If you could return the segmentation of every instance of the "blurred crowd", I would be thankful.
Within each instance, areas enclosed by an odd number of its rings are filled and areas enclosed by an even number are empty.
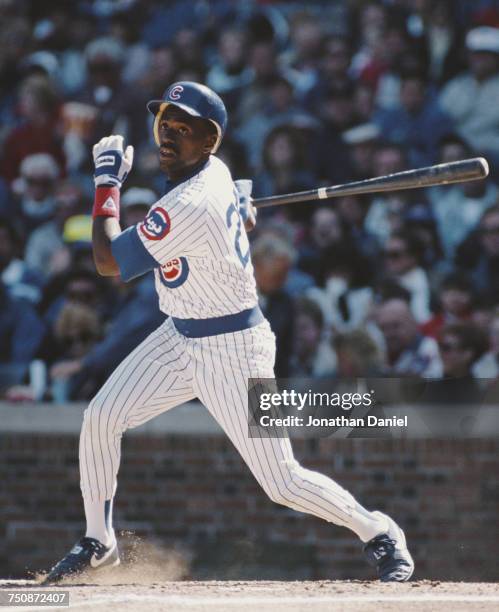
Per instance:
[[[496,0],[343,0],[295,2],[264,0],[71,0],[0,0],[0,393],[7,398],[63,401],[89,399],[121,360],[162,321],[151,273],[129,284],[96,275],[91,253],[92,145],[105,135],[119,133],[136,148],[135,165],[122,193],[123,228],[140,221],[165,188],[145,102],[161,96],[167,85],[179,79],[205,82],[223,97],[229,112],[229,129],[218,154],[229,166],[235,178],[252,178],[255,198],[377,176],[437,163],[484,155],[492,170],[488,180],[409,191],[339,198],[326,202],[262,209],[250,240],[260,303],[277,337],[277,376],[401,376],[462,378],[477,384],[499,376],[499,14]]]

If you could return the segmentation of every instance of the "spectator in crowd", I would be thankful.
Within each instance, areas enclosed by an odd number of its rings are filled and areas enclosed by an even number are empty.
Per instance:
[[[320,264],[325,250],[332,246],[346,241],[347,237],[344,225],[342,219],[337,210],[331,207],[321,206],[314,209],[311,219],[309,235],[300,246],[299,253],[298,267],[315,278],[317,282],[322,281],[321,277]]]
[[[281,194],[314,188],[315,182],[314,176],[306,168],[306,158],[298,130],[286,125],[276,127],[270,132],[265,140],[263,152],[263,161],[264,171],[258,175],[254,183],[255,196],[263,197],[273,194]],[[310,215],[310,207],[305,203],[288,208],[285,213],[294,219]]]
[[[130,187],[123,195],[120,202],[122,214],[122,227],[126,228],[137,224],[143,220],[150,208],[158,199],[157,194],[152,189],[137,187]]]
[[[324,320],[321,308],[313,301],[306,298],[300,298],[295,303],[295,311],[293,335],[294,344],[289,369],[289,376],[317,378],[333,375],[335,364],[334,354],[324,333],[325,329]]]
[[[58,64],[57,77],[57,84],[65,97],[70,98],[77,95],[84,85],[86,78],[86,65],[83,53],[84,48],[96,34],[97,22],[90,12],[76,11],[67,3],[58,3],[55,9],[59,14],[64,13],[64,20],[56,19],[63,26],[57,28],[63,36],[55,45],[51,45],[51,51],[56,56]],[[39,15],[39,19],[35,27],[45,33],[50,32],[50,27],[46,28],[47,19],[46,6],[44,12]],[[38,39],[38,47],[46,47],[43,37]]]
[[[499,309],[496,308],[488,328],[488,350],[473,364],[472,371],[474,378],[497,379],[499,376]]]
[[[3,144],[3,153],[0,166],[2,176],[10,183],[19,176],[23,174],[22,162],[27,158],[39,154],[44,154],[54,160],[58,175],[65,166],[65,157],[62,145],[62,133],[60,127],[60,102],[54,87],[49,80],[40,75],[33,75],[25,80],[20,87],[19,98],[19,110],[21,117],[21,123],[12,129]],[[38,155],[34,159],[42,159]]]
[[[470,277],[473,283],[474,289],[478,294],[489,298],[496,302],[499,301],[499,205],[495,205],[484,212],[479,222],[478,231],[479,241],[475,250],[468,254],[469,259],[461,258],[460,265],[466,271],[470,271]]]
[[[375,237],[382,246],[392,233],[401,229],[404,216],[407,210],[411,197],[407,192],[391,192],[384,195],[380,194],[372,197],[371,204],[365,218],[365,228],[367,232]],[[400,145],[386,142],[379,142],[372,156],[372,171],[375,177],[403,171],[407,168],[407,161],[405,151]]]
[[[200,12],[199,3],[189,4],[187,11],[185,5],[182,1],[176,0],[166,3],[155,1],[147,2],[140,12],[142,19],[142,37],[151,47],[155,47],[162,43],[172,43],[176,34],[183,29],[188,27],[193,23],[200,23],[207,17],[206,13]]]
[[[275,237],[279,240],[283,240],[288,243],[293,245],[300,241],[293,224],[284,218],[278,218],[274,217],[266,223],[262,223],[251,235],[252,239],[264,237],[271,239]],[[294,251],[293,265],[288,272],[285,283],[283,287],[284,291],[293,298],[303,296],[308,289],[315,286],[315,279],[309,274],[305,272],[296,266],[296,251]]]
[[[385,371],[384,361],[382,352],[379,347],[366,330],[359,328],[333,335],[332,343],[334,348],[337,362],[336,371],[336,376],[340,378],[347,378],[353,379],[366,376],[377,376],[382,375]]]
[[[354,94],[353,86],[349,83],[340,82],[330,84],[322,97],[318,101],[318,115],[322,121],[322,125],[313,143],[312,152],[313,166],[321,180],[324,180],[331,184],[346,182],[356,169],[361,174],[364,168],[355,166],[357,150],[353,147],[361,148],[363,142],[356,142],[351,138],[346,137],[344,132],[349,130],[355,122],[355,108],[351,101]],[[352,155],[349,154],[349,146],[351,147]]]
[[[444,326],[456,323],[463,323],[470,322],[472,317],[473,299],[473,290],[472,285],[466,276],[454,273],[445,278],[440,285],[438,292],[440,304],[438,312],[422,325],[421,329],[424,335],[438,339],[441,331]]]
[[[114,38],[107,36],[94,39],[85,48],[85,58],[87,66],[88,78],[87,83],[78,96],[78,101],[98,109],[97,119],[93,127],[93,133],[87,134],[87,139],[96,142],[102,137],[112,133],[120,133],[138,145],[143,141],[146,136],[143,119],[133,120],[135,107],[144,101],[140,95],[140,91],[136,91],[123,83],[122,76],[125,54],[125,49],[122,43]]]
[[[413,43],[410,39],[405,25],[395,9],[387,6],[380,6],[381,3],[373,2],[367,5],[364,10],[364,15],[372,17],[368,26],[370,41],[365,47],[368,51],[364,58],[364,65],[358,67],[357,63],[361,56],[359,52],[354,59],[353,65],[357,71],[360,67],[359,80],[373,89],[376,93],[376,105],[383,108],[395,107],[399,102],[400,79],[399,75],[402,70],[409,65],[413,66],[419,63],[414,56]]]
[[[5,137],[5,126],[11,126],[16,119],[16,93],[19,83],[19,66],[32,49],[32,34],[29,20],[15,9],[15,0],[4,0],[2,7],[2,19],[0,23],[0,90],[2,94],[0,104],[0,137]]]
[[[275,47],[272,41],[257,41],[249,48],[249,57],[248,66],[251,71],[252,77],[251,81],[245,90],[244,95],[240,101],[235,119],[237,124],[242,124],[248,120],[256,113],[261,112],[267,103],[268,95],[268,91],[275,78],[281,73],[278,67],[277,54]]]
[[[472,378],[472,366],[485,351],[487,346],[487,342],[481,330],[471,323],[455,323],[446,325],[441,331],[439,337],[439,348],[442,360],[444,377],[457,378]]]
[[[349,180],[361,180],[369,178],[375,175],[374,166],[374,161],[378,140],[380,135],[379,128],[373,123],[368,123],[355,126],[342,133],[342,140],[347,147],[349,164]],[[349,94],[348,99],[349,108],[352,108],[351,97]]]
[[[165,190],[165,176],[159,171],[157,145],[153,142],[148,142],[139,147],[140,153],[134,157],[138,158],[134,162],[134,171],[140,179],[140,184],[146,185],[159,194],[163,194]]]
[[[205,81],[205,64],[203,54],[202,42],[199,32],[190,24],[176,31],[173,40],[173,47],[174,53],[177,63],[178,76],[179,80],[186,80]],[[196,78],[189,78],[181,77],[182,73],[189,73],[196,75]]]
[[[452,269],[451,263],[445,260],[437,228],[437,224],[430,207],[425,201],[418,202],[412,202],[410,206],[405,210],[402,220],[401,228],[408,227],[421,246],[421,265],[426,271],[432,286],[439,283],[445,275],[450,273]]]
[[[430,78],[437,84],[442,84],[455,76],[465,68],[465,59],[463,51],[464,43],[463,34],[459,25],[454,18],[455,0],[435,0],[426,4],[426,13],[420,21],[420,29],[414,33],[417,41],[422,41]],[[426,3],[419,3],[421,6]]]
[[[59,363],[65,363],[69,360],[78,360],[84,358],[90,351],[97,341],[101,339],[104,329],[96,311],[86,305],[75,302],[67,302],[60,311],[54,326],[54,339],[57,343]],[[97,390],[90,378],[77,376],[66,378],[53,376],[58,371],[57,362],[52,367],[52,374],[53,382],[51,386],[51,395],[55,402],[62,403],[72,400],[85,399],[92,396]]]
[[[217,155],[231,170],[232,176],[236,179],[251,176],[251,172],[249,165],[245,148],[243,144],[227,135],[226,135],[223,140],[219,150],[217,151]]]
[[[128,283],[124,283],[117,277],[110,277],[113,288],[118,297],[109,327],[101,341],[93,345],[89,351],[77,356],[73,355],[68,358],[53,365],[50,372],[57,389],[63,387],[60,381],[67,381],[64,385],[69,395],[68,399],[75,399],[85,393],[87,400],[91,397],[126,356],[164,321],[165,316],[159,309],[152,274],[152,272]],[[82,291],[81,278],[78,286],[73,282],[70,295],[74,295],[77,286],[79,292],[76,298],[80,299]]]
[[[375,90],[370,86],[361,82],[355,84],[354,99],[353,98],[355,116],[359,124],[369,123],[374,115],[375,109]]]
[[[323,54],[319,62],[319,68],[317,76],[317,82],[305,96],[305,106],[312,113],[316,115],[320,113],[320,102],[327,95],[328,91],[344,91],[348,89],[352,82],[348,72],[351,60],[351,49],[345,37],[337,36],[330,36],[324,41],[323,48]]]
[[[471,181],[460,184],[443,186],[428,190],[428,198],[436,221],[441,243],[447,258],[452,259],[457,248],[476,227],[483,213],[498,201],[499,195],[497,186],[488,180]],[[439,163],[448,163],[474,156],[473,152],[464,140],[457,135],[449,134],[441,140]]]
[[[499,160],[499,107],[491,102],[499,97],[499,28],[483,26],[470,30],[466,37],[466,45],[468,52],[468,71],[448,82],[443,89],[440,96],[440,101],[444,111],[448,113],[454,121],[458,132],[464,139],[470,143],[474,150],[492,155],[494,160]]]
[[[412,313],[419,323],[425,323],[430,317],[430,285],[426,271],[420,266],[421,254],[421,244],[410,230],[405,229],[391,235],[385,245],[384,252],[384,273],[387,278],[396,282],[410,293],[410,305]]]
[[[443,372],[443,380],[433,381],[428,388],[427,400],[436,405],[443,404],[449,404],[453,406],[457,404],[466,404],[466,406],[480,405],[483,393],[479,383],[473,376],[472,367],[475,361],[482,355],[486,348],[486,338],[482,331],[471,323],[453,323],[443,327],[440,333],[438,344],[442,362]]]
[[[497,303],[488,296],[485,296],[474,293],[472,316],[471,317],[472,322],[487,333],[488,333],[494,314]]]
[[[289,373],[289,360],[292,353],[293,337],[294,306],[292,298],[284,289],[287,277],[296,257],[295,249],[285,239],[269,236],[262,236],[255,241],[252,246],[252,258],[260,306],[276,337],[276,351],[275,372],[277,377],[287,377]]]
[[[400,376],[411,376],[425,378],[441,378],[443,371],[437,343],[433,338],[426,337],[421,334],[416,320],[407,301],[401,298],[390,298],[378,305],[375,311],[375,321],[382,334],[386,350],[388,370],[389,374]]]
[[[44,335],[44,326],[32,305],[27,300],[12,296],[5,285],[0,280],[0,393],[5,392],[8,388],[23,383],[28,373],[30,363],[36,356]],[[4,241],[0,240],[0,245]]]
[[[60,174],[59,168],[54,158],[47,153],[37,153],[24,158],[20,166],[20,176],[16,183],[16,189],[18,196],[12,201],[11,215],[25,240],[33,230],[52,219],[55,212],[55,194],[56,182]]]
[[[307,291],[307,295],[321,307],[327,326],[332,328],[334,332],[351,330],[363,325],[367,318],[372,304],[373,296],[372,288],[368,286],[370,275],[370,262],[360,254],[351,243],[343,242],[344,243],[333,244],[323,251],[318,267],[323,288],[313,287]]]
[[[408,160],[410,166],[416,168],[435,164],[438,151],[438,144],[443,135],[451,131],[452,125],[449,117],[440,109],[436,100],[428,92],[428,81],[422,71],[406,71],[401,77],[400,98],[400,105],[389,109],[381,109],[374,115],[374,119],[386,139],[392,142],[402,145],[408,149]]]
[[[117,11],[112,16],[110,22],[109,35],[113,38],[122,43],[125,51],[125,57],[122,77],[124,83],[132,85],[141,80],[141,76],[147,68],[149,64],[149,49],[145,41],[141,40],[139,31],[140,25],[139,7],[135,6],[135,15],[132,8],[132,13],[121,12]]]
[[[292,84],[285,78],[280,76],[276,78],[269,87],[267,103],[262,110],[249,119],[237,130],[236,137],[245,145],[249,161],[254,168],[261,167],[262,157],[262,151],[266,136],[277,126],[289,125],[318,127],[316,120],[302,110],[295,100]]]
[[[290,77],[296,85],[298,92],[307,92],[315,85],[322,55],[324,35],[322,23],[318,18],[309,14],[299,12],[291,18],[290,29],[290,45],[289,50],[282,59],[283,63]]]
[[[340,197],[336,201],[336,208],[344,225],[348,231],[348,240],[352,240],[356,249],[367,258],[376,257],[379,253],[379,244],[375,237],[368,232],[365,226],[366,215],[369,209],[370,203],[368,195],[352,195]]]
[[[207,74],[206,81],[207,85],[223,96],[226,106],[230,111],[234,109],[245,87],[249,84],[252,78],[251,72],[246,62],[246,55],[248,47],[247,35],[244,30],[229,28],[221,32],[218,39],[217,54],[212,66]]]
[[[371,0],[360,7],[356,16],[358,21],[357,25],[359,41],[359,47],[352,60],[352,70],[354,75],[375,88],[377,86],[379,77],[385,67],[383,59],[384,54],[383,49],[384,37],[386,33],[387,21],[387,9],[382,2]]]
[[[5,219],[0,219],[0,276],[2,285],[9,293],[13,297],[18,298],[22,298],[34,304],[38,303],[41,297],[42,280],[35,270],[30,269],[21,257],[21,241],[19,235],[10,221]]]
[[[66,303],[73,302],[87,306],[97,311],[101,317],[106,317],[113,304],[109,297],[107,281],[96,275],[94,270],[71,266],[52,279],[44,288],[44,294],[40,308],[46,323],[53,329],[60,312]]]
[[[46,222],[33,231],[29,237],[26,245],[24,258],[27,265],[39,275],[41,279],[46,280],[58,270],[55,259],[57,254],[65,247],[63,232],[66,221],[73,216],[86,212],[82,190],[75,184],[70,181],[65,181],[56,188],[54,199],[55,203],[55,211],[53,219]]]
[[[143,97],[145,102],[151,99],[161,99],[165,89],[165,83],[169,83],[175,81],[175,73],[177,68],[175,60],[175,55],[172,46],[163,45],[150,49],[149,64],[145,70],[141,81],[144,92]]]

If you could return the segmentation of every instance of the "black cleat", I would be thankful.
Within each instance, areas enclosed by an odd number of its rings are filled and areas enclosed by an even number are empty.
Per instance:
[[[66,556],[62,559],[52,568],[42,584],[47,585],[58,582],[65,578],[76,576],[88,570],[93,571],[105,567],[110,567],[119,565],[120,561],[118,549],[116,542],[110,547],[107,547],[95,538],[83,537],[76,544]]]
[[[414,562],[408,550],[404,533],[400,527],[388,516],[377,511],[376,514],[383,517],[387,520],[389,525],[388,532],[379,535],[367,542],[364,547],[364,553],[368,562],[377,569],[379,579],[384,582],[404,582],[410,579],[414,571]]]

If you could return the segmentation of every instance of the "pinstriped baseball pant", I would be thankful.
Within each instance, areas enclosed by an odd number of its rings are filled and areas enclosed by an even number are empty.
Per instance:
[[[247,399],[248,377],[272,378],[275,353],[275,339],[267,322],[242,331],[201,338],[186,338],[176,330],[171,320],[167,319],[162,325],[139,345],[116,369],[85,411],[80,440],[80,475],[83,498],[93,503],[110,499],[114,496],[119,465],[121,437],[125,430],[138,426],[175,406],[198,397],[224,430],[268,496],[275,502],[350,528],[360,535],[362,531],[357,524],[366,519],[359,516],[358,505],[350,493],[325,476],[304,468],[294,459],[290,441],[284,438],[252,438],[248,437]]]

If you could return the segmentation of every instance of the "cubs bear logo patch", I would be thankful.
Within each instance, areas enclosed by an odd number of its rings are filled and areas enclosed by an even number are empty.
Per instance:
[[[160,207],[157,207],[150,211],[139,227],[140,230],[144,236],[150,240],[159,240],[165,237],[169,232],[171,228],[171,222],[167,211]]]
[[[164,285],[169,288],[176,288],[183,284],[187,279],[189,272],[189,268],[187,260],[185,257],[180,257],[170,260],[159,268],[159,278]]]

